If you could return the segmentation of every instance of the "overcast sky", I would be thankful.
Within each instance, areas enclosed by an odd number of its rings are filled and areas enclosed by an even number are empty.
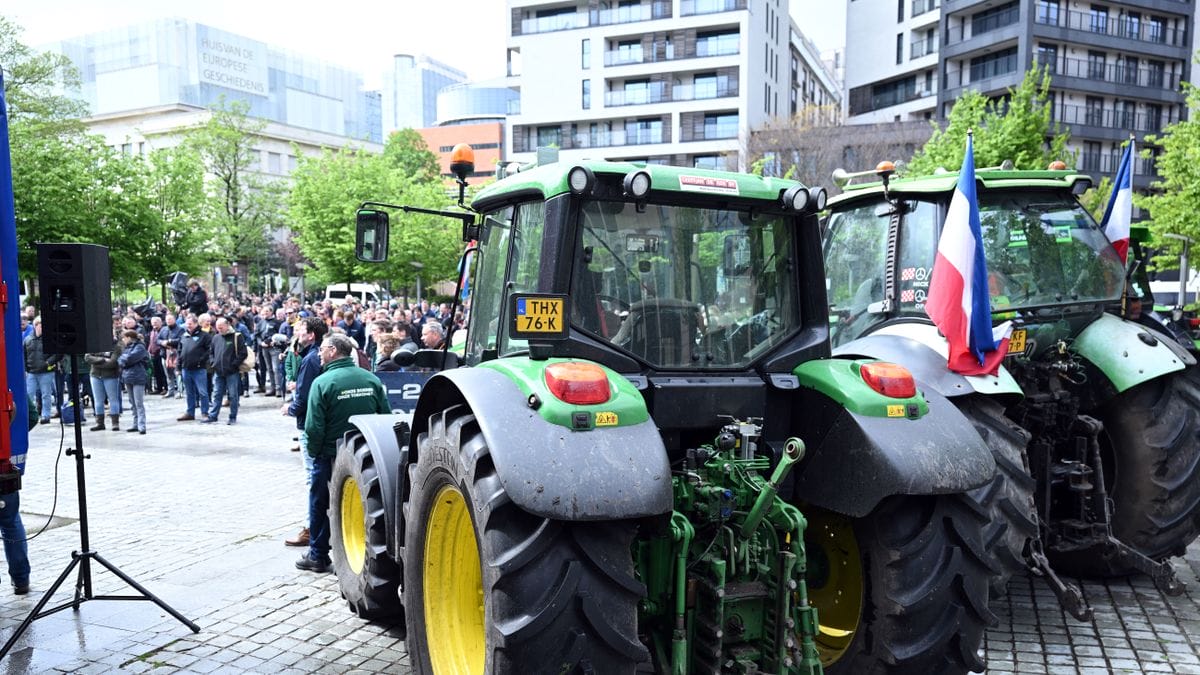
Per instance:
[[[390,68],[389,57],[397,53],[424,54],[466,72],[471,79],[481,80],[505,75],[505,0],[339,0],[332,2],[261,0],[3,0],[1,13],[23,28],[22,42],[35,45],[155,18],[178,16],[361,71],[369,89],[380,86],[383,72]],[[803,30],[823,51],[841,46],[844,41],[845,2],[791,0],[792,13]]]

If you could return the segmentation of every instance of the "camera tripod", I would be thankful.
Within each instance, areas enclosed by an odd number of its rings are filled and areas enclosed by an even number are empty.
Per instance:
[[[71,399],[75,409],[74,429],[75,447],[67,449],[67,454],[74,456],[75,461],[78,495],[81,550],[71,552],[71,561],[0,650],[0,660],[5,657],[34,620],[51,615],[69,608],[77,611],[84,602],[95,600],[136,601],[151,601],[196,633],[201,628],[142,586],[91,548],[89,538],[84,461],[91,455],[84,455],[82,448],[82,416],[79,399],[78,356],[71,354]],[[93,561],[107,569],[140,594],[138,595],[97,595],[93,593],[92,566]],[[78,571],[73,599],[48,609],[44,608],[76,567]]]

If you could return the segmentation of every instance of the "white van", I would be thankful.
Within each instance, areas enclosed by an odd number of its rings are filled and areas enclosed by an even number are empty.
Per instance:
[[[328,285],[325,294],[325,301],[339,305],[349,297],[364,304],[373,302],[378,306],[386,304],[390,299],[388,293],[381,287],[375,284],[358,283]]]

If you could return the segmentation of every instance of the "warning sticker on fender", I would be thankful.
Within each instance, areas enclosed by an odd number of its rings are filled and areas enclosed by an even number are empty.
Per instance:
[[[887,417],[905,417],[905,405],[887,405]]]
[[[618,424],[618,417],[617,413],[611,412],[597,412],[595,415],[595,426],[614,426]]]
[[[739,190],[737,181],[733,179],[687,175],[679,175],[680,190],[722,194],[739,195]]]

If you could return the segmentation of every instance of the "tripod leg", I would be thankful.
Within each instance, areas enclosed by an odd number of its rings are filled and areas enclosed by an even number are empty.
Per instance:
[[[147,599],[152,601],[179,621],[188,627],[195,633],[200,632],[200,627],[156,596],[97,553],[92,552],[91,557],[136,590]]]
[[[67,577],[80,561],[79,556],[73,556],[72,560],[35,606],[31,612],[17,628],[0,650],[0,661],[5,657],[19,638],[39,615],[45,606],[61,586]],[[76,603],[75,608],[79,608]]]

